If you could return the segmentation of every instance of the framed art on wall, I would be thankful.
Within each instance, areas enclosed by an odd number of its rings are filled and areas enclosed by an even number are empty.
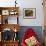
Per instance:
[[[36,8],[24,8],[23,11],[24,14],[24,18],[33,19],[37,18],[36,17]]]

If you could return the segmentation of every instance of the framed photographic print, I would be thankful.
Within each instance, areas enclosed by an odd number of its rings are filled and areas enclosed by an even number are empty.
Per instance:
[[[9,15],[9,10],[2,10],[2,15]]]
[[[10,15],[14,15],[14,10],[10,10],[9,13]]]
[[[24,14],[24,18],[33,19],[37,18],[36,17],[36,8],[24,8],[23,10]]]
[[[16,15],[17,13],[17,11],[13,9],[14,10],[10,10],[9,13],[11,15]]]

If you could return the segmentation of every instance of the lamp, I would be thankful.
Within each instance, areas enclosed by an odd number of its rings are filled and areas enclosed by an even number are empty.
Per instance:
[[[14,32],[17,32],[17,29],[15,27]]]

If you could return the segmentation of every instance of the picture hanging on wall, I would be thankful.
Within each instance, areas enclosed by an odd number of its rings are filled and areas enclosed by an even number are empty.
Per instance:
[[[23,8],[24,18],[27,19],[25,18],[30,19],[35,19],[36,17],[36,8]]]

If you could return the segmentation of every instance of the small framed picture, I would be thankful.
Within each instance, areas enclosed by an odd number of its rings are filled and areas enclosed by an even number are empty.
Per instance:
[[[16,15],[17,13],[18,12],[14,10],[10,10],[9,13],[11,15]]]
[[[24,18],[33,19],[37,18],[36,17],[36,8],[24,8],[23,11],[24,14]]]
[[[2,10],[2,15],[9,15],[9,10]]]

